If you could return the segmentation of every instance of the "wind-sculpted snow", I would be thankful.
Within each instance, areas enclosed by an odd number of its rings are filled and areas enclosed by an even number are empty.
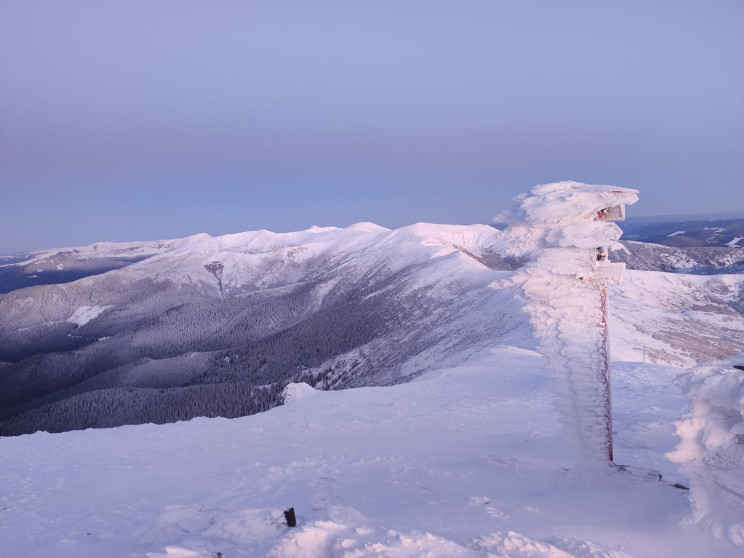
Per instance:
[[[597,219],[598,214],[606,208],[635,202],[638,198],[636,191],[570,182],[561,182],[534,187],[530,194],[517,197],[512,214],[500,217],[510,224],[507,233],[509,248],[515,255],[529,257],[528,263],[513,274],[514,283],[520,286],[525,296],[525,310],[529,315],[559,395],[557,404],[563,424],[576,445],[591,460],[606,460],[611,453],[612,439],[608,368],[609,359],[603,295],[599,289],[580,280],[592,275],[596,248],[611,245],[620,238],[622,231],[613,223]]]
[[[681,470],[690,479],[691,499],[693,506],[692,521],[706,525],[716,536],[725,537],[735,544],[744,547],[744,371],[734,368],[734,365],[744,366],[744,353],[735,358],[698,367],[680,377],[678,383],[690,401],[689,410],[677,424],[677,432],[682,440],[676,451],[668,455],[671,459],[682,464]]]
[[[514,228],[534,226],[542,229],[549,228],[554,230],[575,224],[592,222],[598,211],[619,204],[632,204],[638,201],[638,191],[627,188],[621,189],[606,185],[593,185],[570,181],[559,182],[535,186],[530,192],[516,197],[512,209],[497,216],[495,220],[507,224]],[[543,235],[537,230],[533,238],[538,241]]]

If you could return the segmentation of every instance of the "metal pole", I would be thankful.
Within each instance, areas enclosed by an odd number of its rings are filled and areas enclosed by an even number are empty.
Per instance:
[[[602,285],[601,290],[602,336],[603,345],[602,349],[603,360],[600,381],[602,382],[604,390],[606,418],[605,419],[605,427],[606,431],[608,456],[610,462],[614,462],[613,445],[612,410],[611,387],[611,372],[609,338],[609,302],[607,285]]]

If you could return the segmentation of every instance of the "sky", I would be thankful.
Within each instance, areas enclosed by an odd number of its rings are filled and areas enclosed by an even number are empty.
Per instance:
[[[739,0],[519,1],[480,0],[212,1],[0,0],[0,253],[96,242],[174,238],[204,232],[215,235],[263,228],[279,232],[368,221],[393,228],[420,221],[463,224],[486,223],[511,204],[512,197],[540,183],[573,180],[639,189],[642,199],[628,214],[744,213],[744,3]]]

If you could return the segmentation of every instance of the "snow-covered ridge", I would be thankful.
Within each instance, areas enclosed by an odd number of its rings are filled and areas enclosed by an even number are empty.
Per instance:
[[[416,262],[457,252],[475,259],[494,252],[500,244],[501,232],[487,225],[437,225],[420,223],[392,230],[369,223],[359,223],[345,228],[312,228],[305,231],[282,233],[255,231],[217,237],[204,237],[172,247],[126,268],[127,275],[191,285],[198,283],[212,284],[216,281],[224,295],[250,290],[282,287],[302,281],[323,260],[332,260],[337,266],[348,260],[371,263],[377,262],[391,270],[404,268]],[[215,269],[219,269],[219,278],[215,274]]]
[[[23,269],[28,274],[63,269],[70,271],[90,265],[91,261],[100,262],[122,260],[127,267],[150,269],[154,263],[173,262],[180,257],[191,272],[172,270],[170,279],[190,283],[200,279],[192,274],[201,267],[186,261],[200,254],[216,255],[225,260],[223,266],[243,268],[260,260],[261,256],[272,255],[279,259],[317,256],[323,253],[338,253],[357,249],[374,237],[381,248],[412,242],[441,247],[440,256],[458,250],[475,255],[491,251],[498,243],[499,231],[484,225],[437,225],[420,223],[394,230],[388,229],[369,222],[361,222],[344,228],[315,226],[302,231],[279,233],[266,230],[249,231],[213,237],[202,233],[179,239],[145,242],[131,242],[119,243],[99,242],[88,246],[52,249],[36,252],[32,259],[6,266]],[[239,284],[242,269],[238,269],[232,284]]]
[[[273,406],[286,382],[305,382],[320,388],[399,383],[420,374],[435,362],[440,364],[499,339],[531,346],[525,320],[519,318],[519,303],[510,289],[494,289],[491,285],[508,275],[496,252],[503,233],[487,225],[460,226],[419,223],[392,231],[366,222],[343,228],[317,228],[289,233],[255,231],[215,238],[199,235],[159,247],[160,253],[122,267],[68,283],[16,290],[0,297],[0,360],[14,362],[0,378],[0,404],[11,408],[0,426],[2,433],[112,426],[129,422],[163,422],[191,417],[170,412],[171,407],[199,414],[243,415]],[[239,390],[248,385],[257,387],[248,393]],[[47,346],[54,346],[58,352],[49,356]]]
[[[151,241],[113,242],[97,242],[90,245],[45,249],[31,252],[32,258],[12,265],[27,267],[38,267],[62,256],[81,261],[92,259],[141,258],[187,250],[203,250],[208,251],[237,249],[249,253],[259,253],[272,251],[284,246],[297,245],[317,234],[339,230],[335,227],[322,227],[314,226],[302,231],[280,234],[265,230],[260,230],[229,234],[215,237],[205,233],[200,233],[182,238]]]
[[[214,237],[203,232],[179,239],[137,242],[97,242],[91,245],[48,249],[32,252],[33,258],[14,265],[37,265],[61,254],[68,254],[77,259],[150,256],[187,251],[230,251],[249,254],[269,253],[281,249],[323,243],[343,243],[356,237],[389,233],[399,236],[461,245],[471,250],[494,244],[493,239],[499,232],[485,225],[441,225],[418,223],[394,231],[369,222],[360,222],[344,228],[314,226],[302,231],[279,233],[266,230],[247,231]]]
[[[487,225],[442,225],[419,223],[392,231],[367,222],[344,228],[318,228],[288,233],[256,231],[214,238],[204,234],[163,244],[158,254],[105,273],[69,283],[19,290],[0,297],[0,348],[15,350],[0,360],[15,363],[4,367],[7,386],[0,385],[0,399],[35,386],[20,387],[35,376],[21,360],[39,343],[55,342],[61,351],[78,350],[97,365],[83,368],[96,376],[74,385],[75,397],[91,389],[171,387],[197,382],[206,371],[211,383],[257,373],[261,359],[250,365],[257,340],[306,324],[307,330],[346,337],[353,330],[349,344],[311,359],[298,355],[295,362],[275,366],[291,373],[304,368],[307,376],[296,378],[320,388],[398,382],[416,375],[467,347],[478,348],[490,342],[507,342],[530,350],[537,344],[515,287],[530,268],[508,254],[525,254],[552,241],[559,246],[569,237],[543,233],[535,237],[536,226],[527,227],[524,238],[514,233],[519,224],[503,232]],[[743,277],[678,275],[632,272],[629,281],[612,291],[613,312],[612,345],[615,358],[687,366],[744,351]],[[52,391],[74,368],[65,364],[63,356],[45,364]],[[560,311],[592,305],[584,289]],[[556,270],[572,263],[563,255],[550,265]],[[300,346],[295,340],[279,350],[285,355]],[[578,249],[579,264],[586,265],[587,248]],[[118,361],[103,369],[113,348]],[[261,345],[267,359],[280,358]],[[130,395],[141,403],[151,395]],[[257,383],[272,383],[273,372]],[[304,338],[306,345],[315,346],[318,339]],[[86,308],[104,309],[93,316]],[[364,316],[365,328],[354,326]],[[589,234],[585,245],[595,242]],[[89,247],[91,253],[103,248]]]

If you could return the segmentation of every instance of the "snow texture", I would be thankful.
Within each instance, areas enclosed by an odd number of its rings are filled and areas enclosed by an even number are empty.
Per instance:
[[[677,450],[669,455],[671,459],[682,464],[681,470],[690,478],[691,497],[693,508],[692,521],[706,525],[717,536],[725,537],[735,544],[744,547],[744,371],[734,368],[733,365],[744,365],[744,354],[737,358],[697,367],[681,377],[678,382],[690,401],[689,410],[677,424],[677,431],[682,440]]]
[[[530,194],[517,197],[511,217],[507,216],[509,244],[515,255],[530,257],[529,263],[514,274],[514,283],[520,286],[525,296],[525,311],[529,314],[559,394],[557,404],[561,420],[574,443],[589,461],[604,461],[611,455],[612,440],[609,383],[609,343],[606,318],[607,302],[606,285],[619,279],[625,265],[606,262],[601,266],[597,266],[597,251],[615,243],[623,233],[617,225],[598,218],[603,209],[635,203],[638,198],[636,190],[569,182],[558,182],[534,187]]]
[[[112,306],[82,306],[77,308],[74,312],[66,321],[81,326],[86,324],[97,317],[103,312]]]
[[[312,397],[318,391],[306,383],[291,383],[285,387],[282,396],[282,401],[284,405],[303,400],[308,397]]]
[[[214,558],[219,551],[226,558],[490,557],[669,558],[683,556],[737,558],[741,549],[713,536],[701,525],[679,523],[691,510],[686,493],[664,483],[643,481],[610,468],[588,471],[578,466],[578,456],[565,444],[551,404],[555,397],[545,372],[545,358],[532,351],[502,346],[475,353],[455,367],[434,369],[411,382],[394,386],[320,392],[264,413],[236,419],[199,419],[166,425],[149,425],[0,438],[0,544],[3,556],[31,558],[173,558]],[[615,379],[618,395],[618,454],[628,466],[654,464],[669,482],[684,481],[663,454],[676,443],[671,421],[683,411],[684,401],[672,380],[681,372],[673,366],[618,364]],[[291,529],[284,522],[283,511],[294,506],[298,523]]]

